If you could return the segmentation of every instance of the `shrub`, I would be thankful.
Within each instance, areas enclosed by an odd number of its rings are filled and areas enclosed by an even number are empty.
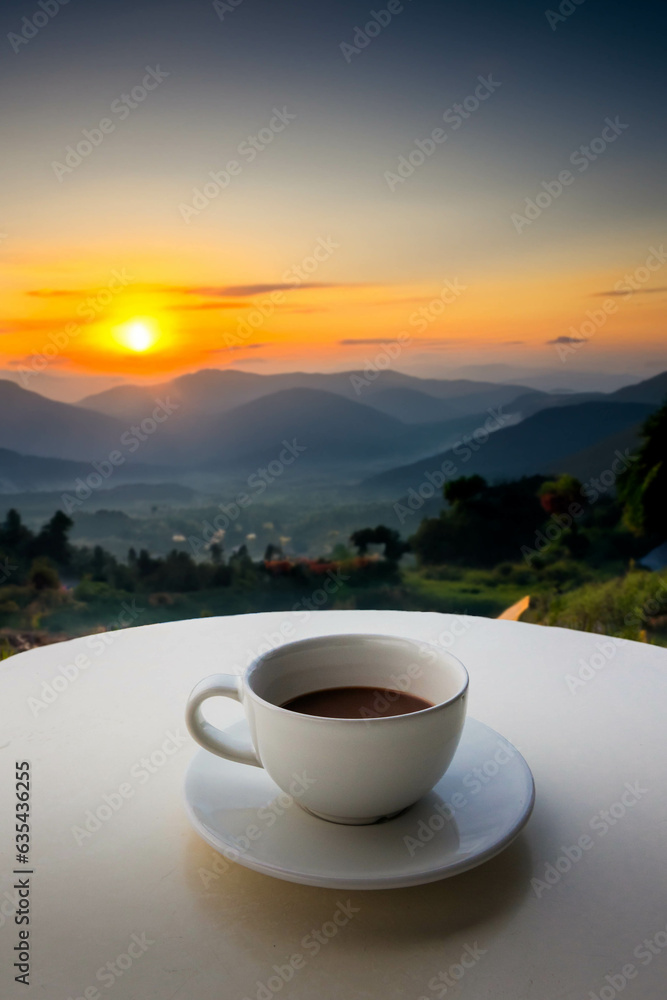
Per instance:
[[[619,637],[638,640],[646,628],[651,626],[652,620],[667,611],[667,571],[657,574],[635,570],[622,577],[614,578],[602,583],[591,583],[553,599],[544,616],[544,624],[615,635]]]
[[[29,573],[28,581],[30,586],[39,591],[50,590],[56,590],[60,588],[60,580],[57,571],[47,559],[36,559],[33,563]]]

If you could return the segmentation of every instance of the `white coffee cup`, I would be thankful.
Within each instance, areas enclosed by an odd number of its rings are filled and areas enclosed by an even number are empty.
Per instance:
[[[401,811],[426,794],[444,774],[456,751],[465,719],[469,675],[461,662],[450,653],[430,643],[383,635],[346,634],[313,638],[290,643],[255,658],[241,675],[214,674],[198,683],[190,694],[185,718],[191,735],[205,749],[230,760],[265,768],[275,783],[289,795],[296,778],[305,774],[307,786],[295,801],[324,820],[347,824],[368,824]],[[309,716],[280,706],[299,695],[344,686],[375,687],[380,698],[386,690],[401,690],[431,702],[433,706],[403,715],[350,719]],[[206,699],[217,696],[231,697],[243,704],[252,741],[240,739],[216,728],[204,718],[201,707]]]

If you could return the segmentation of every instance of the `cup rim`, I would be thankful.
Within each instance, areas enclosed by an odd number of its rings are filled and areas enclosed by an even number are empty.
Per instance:
[[[362,724],[399,723],[404,720],[433,713],[461,699],[467,692],[469,685],[469,673],[462,661],[448,650],[441,649],[436,643],[427,640],[413,639],[409,637],[379,633],[337,633],[309,637],[286,643],[264,653],[258,654],[247,666],[242,674],[243,692],[269,709],[291,716],[328,723]],[[251,687],[250,675],[262,662],[281,651],[318,643],[352,639],[373,640],[397,640],[415,645],[426,646],[436,650],[440,656],[444,655],[451,658],[462,673],[462,682],[454,695],[427,708],[399,715],[369,718],[338,718],[298,713],[266,700]]]

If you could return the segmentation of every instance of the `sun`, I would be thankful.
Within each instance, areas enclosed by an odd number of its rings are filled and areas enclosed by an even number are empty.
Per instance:
[[[159,337],[153,321],[141,318],[136,318],[116,328],[113,332],[114,339],[127,349],[135,353],[145,353],[153,347]]]

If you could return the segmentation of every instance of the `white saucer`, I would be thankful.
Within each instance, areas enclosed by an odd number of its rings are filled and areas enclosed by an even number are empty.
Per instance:
[[[500,853],[518,834],[531,814],[534,801],[534,781],[529,767],[517,750],[497,732],[475,720],[467,719],[457,752],[446,774],[429,794],[395,818],[367,826],[348,826],[331,823],[309,814],[284,795],[262,768],[227,761],[201,749],[191,761],[185,780],[186,811],[194,828],[206,842],[230,860],[280,879],[309,885],[347,889],[374,889],[404,887],[439,880],[473,868]],[[244,721],[229,728],[233,732],[247,727]]]

